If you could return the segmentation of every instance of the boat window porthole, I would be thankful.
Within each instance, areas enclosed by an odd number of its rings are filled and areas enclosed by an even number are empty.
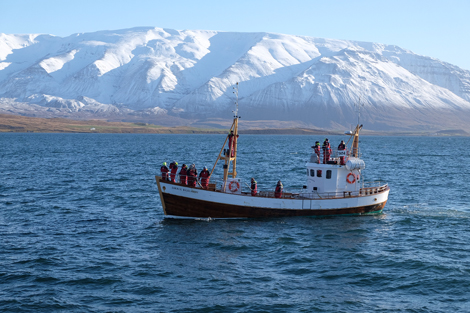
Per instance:
[[[327,170],[326,175],[326,179],[331,179],[332,175],[332,171],[331,170]]]
[[[314,169],[310,169],[310,175],[311,177],[315,177],[315,170]]]
[[[322,170],[317,170],[317,177],[322,177]]]

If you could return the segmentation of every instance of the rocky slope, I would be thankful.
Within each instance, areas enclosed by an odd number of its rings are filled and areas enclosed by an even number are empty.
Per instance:
[[[354,105],[361,104],[361,120],[370,130],[422,130],[459,129],[470,130],[467,121],[470,117],[470,72],[433,58],[419,55],[398,47],[381,44],[264,33],[237,33],[187,30],[183,31],[157,28],[134,28],[123,30],[76,34],[64,38],[48,35],[14,35],[0,34],[0,112],[34,116],[84,118],[100,117],[112,120],[155,121],[168,125],[183,125],[206,119],[231,116],[234,105],[233,85],[240,81],[240,115],[248,120],[293,121],[310,127],[334,128],[349,127],[358,120]]]

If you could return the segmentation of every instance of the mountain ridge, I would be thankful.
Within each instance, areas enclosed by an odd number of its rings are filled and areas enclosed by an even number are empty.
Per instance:
[[[356,104],[362,104],[361,120],[374,130],[415,130],[470,129],[466,122],[470,116],[470,72],[434,58],[418,55],[397,46],[364,42],[278,34],[264,32],[250,33],[224,32],[197,30],[177,30],[147,27],[139,27],[128,29],[78,34],[62,37],[35,34],[19,35],[0,34],[0,112],[36,116],[56,116],[74,118],[127,118],[166,119],[179,123],[229,116],[234,107],[233,87],[239,81],[240,111],[246,119],[259,120],[299,121],[315,127],[330,129],[339,125],[348,127],[357,121]]]

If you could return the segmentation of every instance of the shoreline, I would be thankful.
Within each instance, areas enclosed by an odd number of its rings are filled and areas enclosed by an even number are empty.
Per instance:
[[[215,128],[201,128],[185,126],[169,127],[146,123],[130,122],[110,122],[102,120],[75,120],[63,118],[49,118],[29,117],[17,115],[5,114],[0,114],[0,133],[110,133],[156,134],[226,134],[229,129]],[[239,134],[248,135],[343,135],[345,131],[338,131],[317,129],[301,128],[267,128],[257,129],[240,129]],[[460,130],[422,131],[406,131],[400,132],[394,131],[384,132],[363,130],[362,135],[368,136],[411,136],[434,137],[447,137],[451,136],[466,137],[470,136],[470,134]]]

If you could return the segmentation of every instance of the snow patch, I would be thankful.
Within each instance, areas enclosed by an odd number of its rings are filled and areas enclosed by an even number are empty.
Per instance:
[[[0,61],[6,60],[7,56],[13,53],[14,50],[21,49],[25,47],[29,46],[35,43],[35,38],[40,35],[36,34],[18,35],[12,35],[0,33]]]
[[[52,108],[64,111],[121,113],[127,110],[137,110],[151,114],[168,113],[206,117],[232,110],[234,99],[232,86],[240,82],[240,104],[247,113],[244,118],[296,119],[309,122],[313,115],[324,115],[324,119],[340,116],[345,121],[354,120],[354,102],[363,101],[371,118],[383,119],[386,113],[393,110],[396,118],[405,109],[420,116],[426,112],[445,111],[457,114],[470,108],[470,72],[429,57],[417,55],[399,47],[381,44],[266,33],[244,33],[191,30],[176,30],[146,27],[78,34],[63,38],[46,35],[0,35],[0,96],[30,103],[35,108]]]
[[[143,111],[146,113],[157,115],[161,115],[169,113],[168,112],[168,110],[157,107],[153,107],[155,108],[150,108]]]
[[[47,73],[51,73],[60,70],[64,65],[66,63],[74,59],[75,54],[79,51],[77,50],[73,50],[69,52],[58,56],[42,60],[39,64],[41,67],[45,69]]]
[[[8,67],[11,63],[12,62],[0,62],[0,70],[2,70]]]

